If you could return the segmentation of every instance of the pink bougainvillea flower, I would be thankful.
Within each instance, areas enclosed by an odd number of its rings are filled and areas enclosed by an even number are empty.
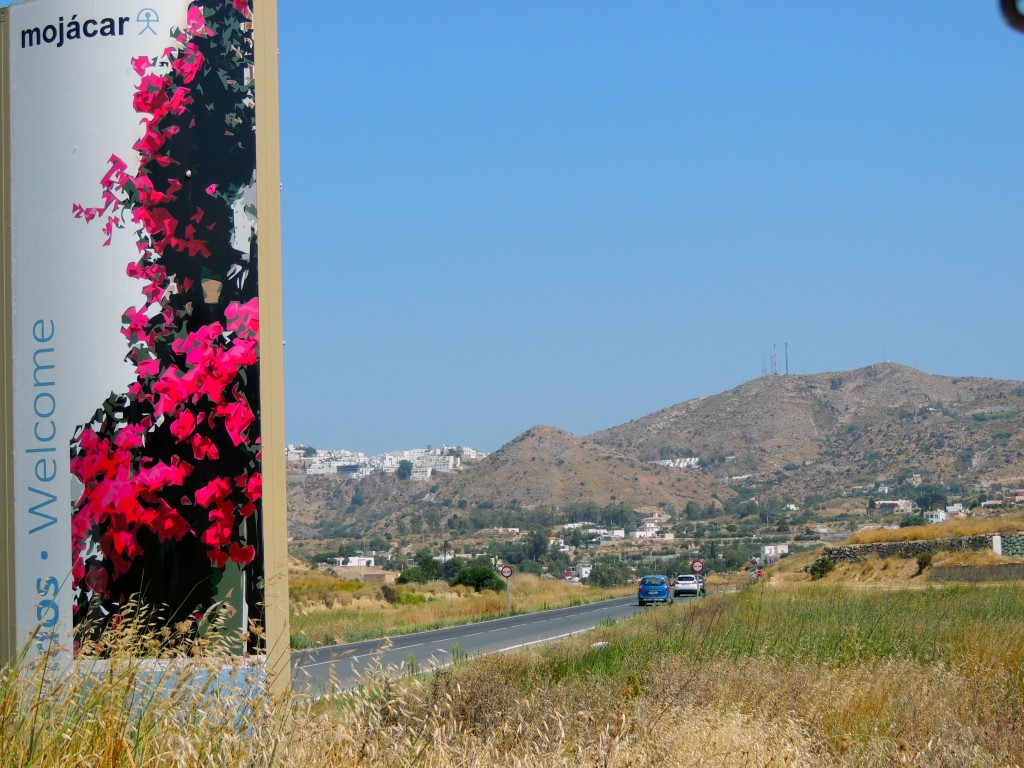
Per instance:
[[[172,68],[181,75],[183,80],[186,84],[192,82],[196,76],[201,70],[205,61],[203,55],[194,43],[190,43],[185,46],[184,52],[172,62]]]
[[[158,374],[160,369],[160,364],[158,360],[154,359],[145,359],[136,364],[136,371],[139,375],[144,377],[151,376]]]
[[[206,193],[211,196],[215,194],[217,190],[217,184],[210,184],[205,190]]]
[[[140,425],[129,424],[119,430],[114,440],[115,445],[122,450],[129,450],[141,447],[143,443],[143,436],[145,432],[145,428]]]
[[[192,532],[192,528],[185,519],[179,513],[160,499],[161,511],[156,523],[155,531],[162,542],[170,540],[181,541],[187,534]]]
[[[158,380],[153,385],[152,390],[157,397],[156,406],[157,415],[172,413],[177,410],[190,393],[180,374],[180,370],[173,365],[163,371]]]
[[[248,17],[249,11],[249,0],[233,0],[233,4],[235,9],[240,13]]]
[[[140,77],[144,75],[146,70],[152,63],[148,57],[144,56],[139,56],[132,59],[132,68]]]
[[[255,548],[250,545],[241,546],[236,542],[232,542],[229,549],[229,557],[231,561],[242,565],[246,565],[252,562],[255,557]]]
[[[232,403],[218,406],[214,412],[218,415],[224,417],[224,426],[234,445],[241,445],[246,439],[246,430],[255,420],[255,416],[247,403],[243,399]]]
[[[192,433],[196,426],[196,416],[191,410],[183,410],[171,424],[170,428],[172,435],[180,441],[186,440]]]
[[[211,549],[207,551],[207,555],[213,565],[222,570],[226,565],[228,561],[228,554],[219,549]]]
[[[219,504],[231,493],[231,487],[228,481],[223,478],[216,478],[200,489],[196,493],[196,503],[205,508],[209,509]]]
[[[210,510],[210,526],[201,534],[201,540],[208,545],[215,547],[224,547],[230,542],[234,518],[234,509],[230,502],[224,501]]]
[[[248,481],[246,488],[246,495],[250,500],[255,501],[262,497],[262,476],[260,472],[253,472]]]
[[[212,35],[212,30],[206,24],[206,19],[200,6],[192,5],[189,9],[187,15],[187,26],[186,31],[190,34],[196,36]]]
[[[258,298],[254,298],[243,304],[232,302],[225,308],[226,325],[228,330],[233,331],[241,338],[258,338],[259,330],[259,311]]]
[[[207,437],[197,433],[192,436],[191,444],[194,456],[197,461],[202,461],[208,459],[215,460],[219,458],[219,451],[215,443]]]

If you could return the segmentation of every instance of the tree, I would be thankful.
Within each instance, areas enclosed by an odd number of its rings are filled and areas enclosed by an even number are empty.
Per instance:
[[[528,558],[540,561],[549,551],[550,544],[547,531],[536,530],[530,532],[526,540]]]
[[[406,480],[410,478],[412,474],[413,464],[410,460],[401,460],[398,465],[396,476],[399,480]]]
[[[533,560],[524,560],[519,565],[519,570],[523,573],[528,573],[540,576],[543,572],[543,568],[540,562]]]
[[[465,558],[457,557],[453,557],[442,563],[442,576],[447,582],[451,583],[460,570],[466,566],[468,562]]]
[[[355,546],[350,543],[343,543],[338,547],[337,556],[345,558],[355,556],[357,551]]]
[[[702,554],[704,554],[706,560],[713,562],[718,558],[718,550],[716,542],[712,540],[708,540],[701,548]]]
[[[498,591],[504,590],[505,585],[502,579],[490,566],[476,565],[469,565],[462,568],[452,581],[452,585],[464,585],[471,586],[477,592],[487,589]]]
[[[606,561],[594,565],[589,578],[587,580],[588,584],[600,587],[608,587],[628,584],[632,574],[629,569],[624,563],[612,561]]]
[[[415,563],[423,572],[426,576],[428,580],[433,580],[440,579],[442,575],[442,571],[441,564],[431,555],[429,551],[423,550],[417,553]]]
[[[945,506],[947,502],[947,496],[943,488],[934,485],[922,484],[917,490],[916,496],[914,500],[916,505],[921,509],[933,509]]]

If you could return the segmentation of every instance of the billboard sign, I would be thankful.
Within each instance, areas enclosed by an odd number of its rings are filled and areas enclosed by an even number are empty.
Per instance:
[[[256,51],[251,0],[97,0],[73,4],[56,0],[26,0],[4,9],[5,137],[8,287],[5,313],[12,414],[11,531],[16,562],[8,576],[17,642],[35,633],[37,645],[68,647],[99,632],[134,600],[143,601],[174,627],[208,618],[213,606],[227,606],[247,652],[264,652],[266,597],[263,423],[274,402],[262,403],[261,315],[257,190]],[[276,61],[272,110],[276,122]]]

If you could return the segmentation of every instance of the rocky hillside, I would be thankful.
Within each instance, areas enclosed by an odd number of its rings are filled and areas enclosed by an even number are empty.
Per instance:
[[[439,525],[457,511],[479,507],[521,511],[545,506],[556,509],[576,502],[623,503],[640,510],[726,502],[740,490],[775,499],[802,502],[811,497],[836,498],[853,491],[868,491],[880,482],[899,483],[903,480],[976,489],[998,483],[1020,488],[1024,483],[1024,382],[933,376],[905,366],[887,363],[841,373],[765,376],[715,396],[688,401],[583,439],[550,426],[537,426],[520,435],[481,462],[423,484],[379,475],[352,484],[339,476],[289,476],[289,518],[295,536],[390,529],[401,519],[418,517],[425,526]],[[653,460],[699,457],[699,468],[675,469],[651,464]]]
[[[590,439],[618,453],[644,460],[682,456],[700,456],[702,466],[716,478],[753,488],[770,488],[798,499],[811,494],[838,496],[854,487],[920,474],[925,482],[977,486],[995,483],[1020,484],[1024,477],[1024,382],[933,376],[902,365],[885,363],[846,372],[811,375],[765,376],[718,395],[685,402],[594,435]]]
[[[457,503],[463,499],[471,506],[487,503],[503,507],[533,507],[543,504],[555,508],[576,502],[593,501],[602,506],[612,503],[625,503],[638,509],[671,506],[682,508],[691,499],[707,505],[720,494],[733,495],[727,488],[719,487],[711,477],[700,471],[674,470],[644,462],[633,456],[626,456],[592,440],[580,439],[565,431],[547,426],[537,426],[520,435],[478,464],[467,469],[442,485],[437,495],[438,500]]]

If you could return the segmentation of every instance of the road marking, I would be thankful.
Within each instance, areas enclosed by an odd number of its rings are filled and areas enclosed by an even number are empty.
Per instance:
[[[541,643],[549,642],[573,636],[582,632],[588,631],[594,628],[590,627],[585,629],[578,630],[560,635],[531,641],[518,644],[499,649],[495,652],[502,653],[522,648]]]

